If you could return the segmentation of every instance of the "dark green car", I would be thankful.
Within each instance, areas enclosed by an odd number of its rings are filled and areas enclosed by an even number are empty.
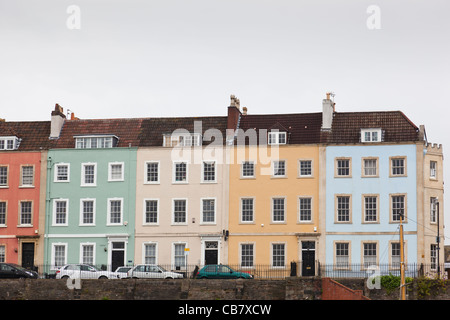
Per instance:
[[[239,278],[246,279],[253,279],[254,277],[250,273],[244,272],[239,272],[234,270],[230,267],[226,265],[206,265],[197,273],[196,278],[203,279],[235,279]]]

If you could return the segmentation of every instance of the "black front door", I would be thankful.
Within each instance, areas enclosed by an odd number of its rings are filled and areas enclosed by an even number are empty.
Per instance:
[[[34,265],[34,258],[35,244],[33,243],[22,243],[22,262],[21,264],[24,268],[33,269]]]
[[[114,242],[112,243],[111,264],[111,271],[115,271],[118,267],[123,266],[124,266],[125,256],[125,243],[123,242]]]
[[[311,241],[304,241],[306,242],[302,242],[302,276],[314,276],[315,274],[315,242]]]
[[[205,265],[216,264],[218,263],[218,242],[214,241],[208,241],[206,242],[205,243]]]

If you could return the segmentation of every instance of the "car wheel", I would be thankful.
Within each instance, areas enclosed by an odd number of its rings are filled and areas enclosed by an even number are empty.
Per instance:
[[[173,279],[173,277],[167,277],[164,279]]]
[[[70,277],[66,275],[64,276],[63,276],[60,278],[66,280]]]
[[[100,276],[99,279],[109,279],[105,276]]]

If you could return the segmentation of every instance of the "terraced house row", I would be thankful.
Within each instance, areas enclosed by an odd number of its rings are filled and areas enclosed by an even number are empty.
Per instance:
[[[401,111],[371,112],[337,112],[329,95],[322,102],[322,112],[287,114],[250,114],[233,95],[226,116],[218,116],[121,119],[81,119],[64,114],[62,107],[56,105],[49,121],[0,122],[0,261],[45,269],[49,273],[65,263],[85,263],[101,265],[110,270],[122,265],[146,263],[169,265],[173,270],[184,270],[185,266],[224,263],[251,269],[263,264],[274,270],[286,268],[292,260],[301,264],[301,275],[315,275],[317,262],[351,272],[355,265],[366,269],[369,265],[388,264],[393,268],[400,263],[399,227],[401,218],[404,229],[406,263],[429,264],[436,269],[439,249],[437,232],[443,232],[443,195],[443,146],[428,143],[424,127],[417,127]]]

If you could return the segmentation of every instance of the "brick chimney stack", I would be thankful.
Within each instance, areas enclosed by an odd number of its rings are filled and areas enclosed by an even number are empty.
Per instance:
[[[228,114],[227,129],[235,130],[237,129],[238,121],[241,115],[240,106],[240,101],[234,95],[230,95],[230,105],[228,108]]]
[[[322,130],[327,131],[331,130],[332,126],[333,117],[335,110],[335,103],[330,99],[331,93],[326,94],[327,98],[323,99],[322,106],[323,104],[322,123]]]

